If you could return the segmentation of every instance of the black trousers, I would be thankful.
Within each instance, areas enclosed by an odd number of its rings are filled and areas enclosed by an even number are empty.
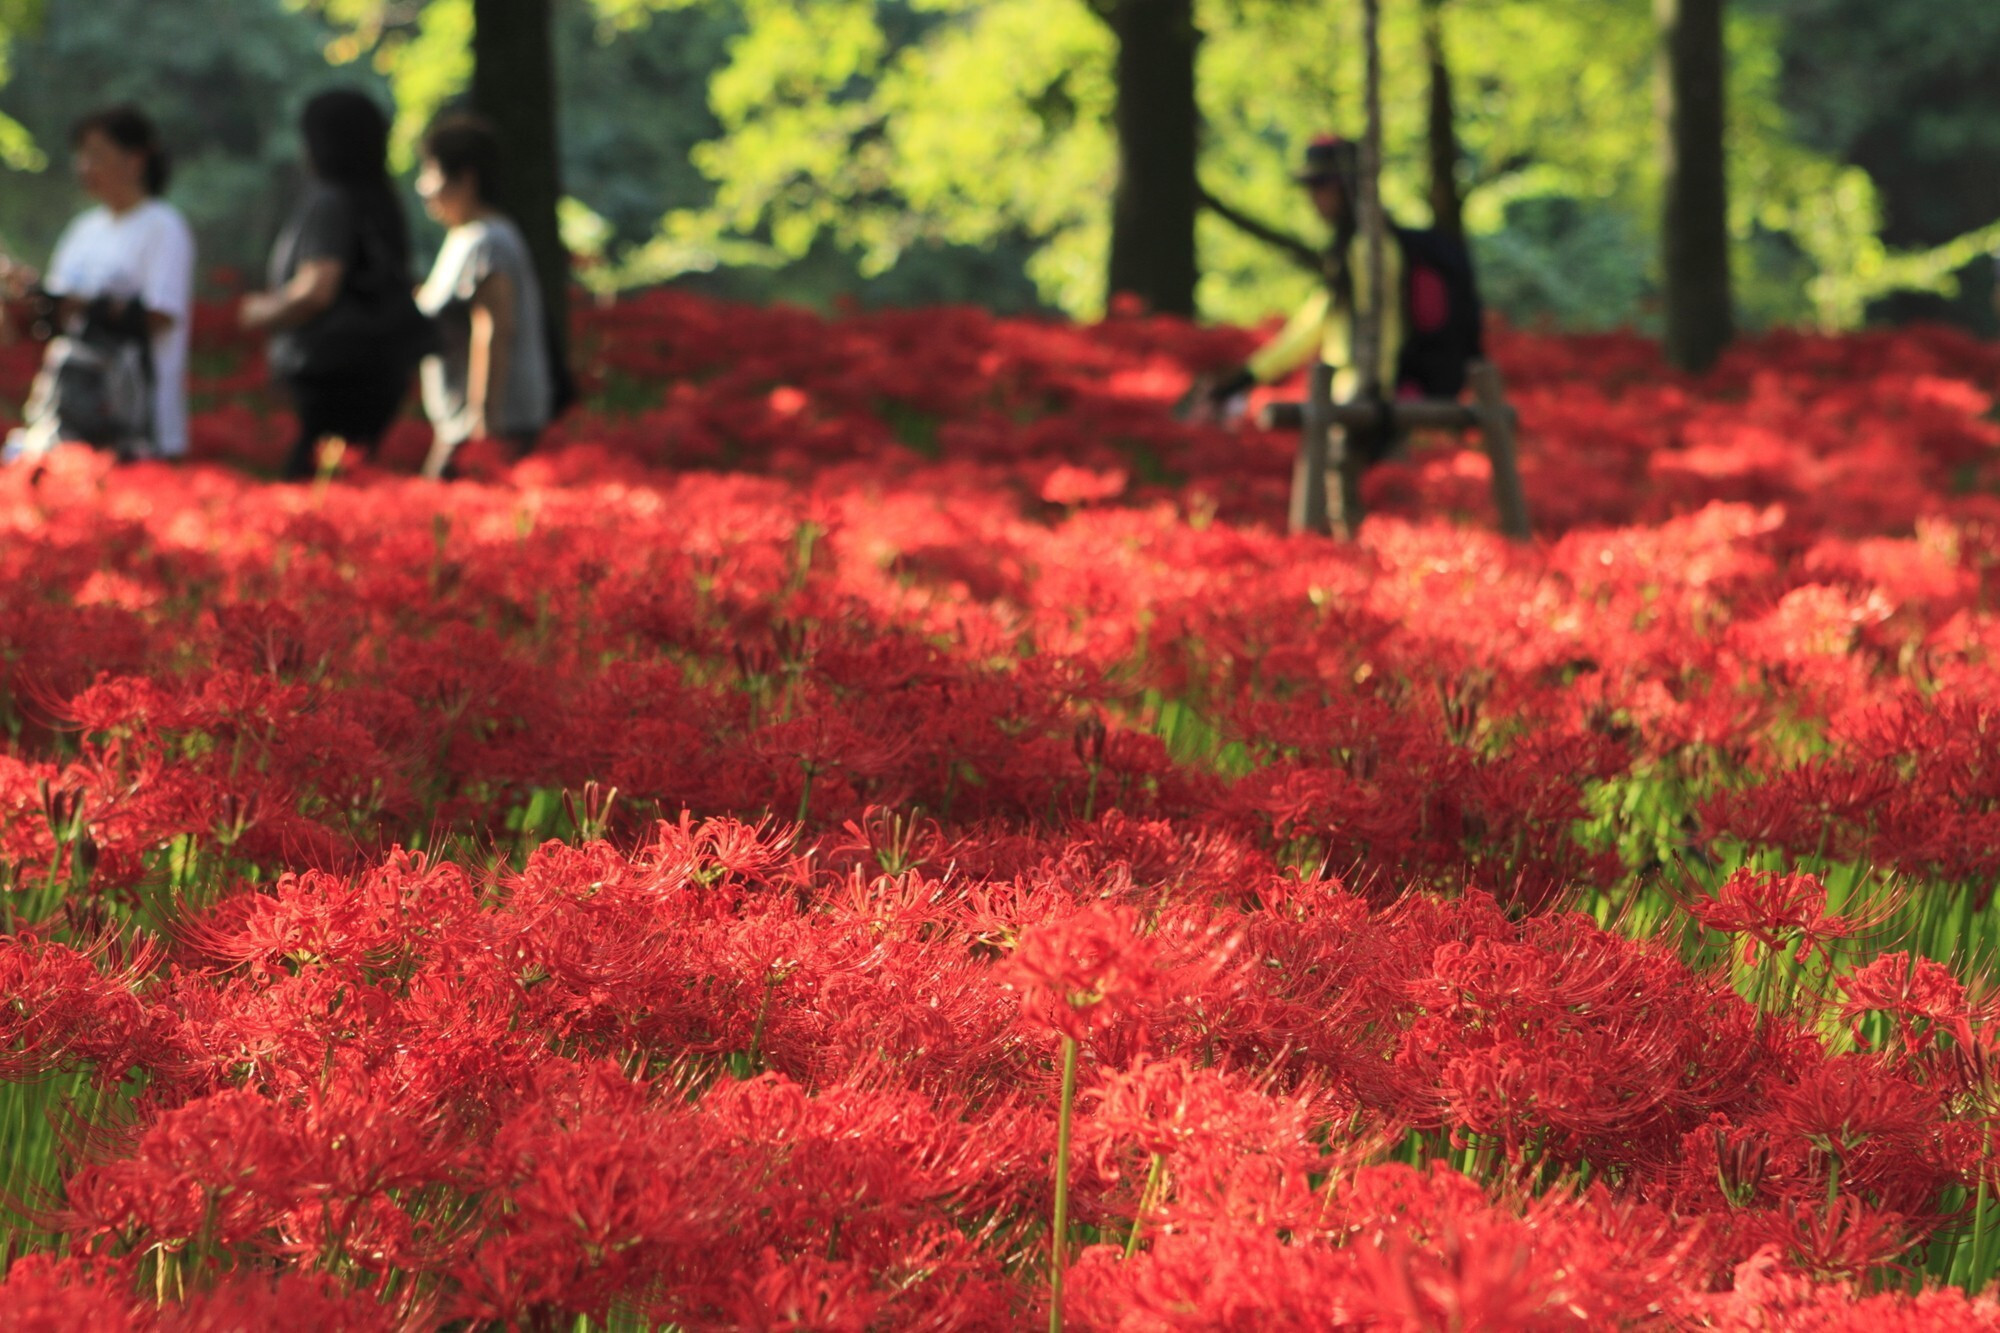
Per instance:
[[[401,409],[409,389],[411,374],[405,369],[384,370],[334,376],[290,376],[285,381],[298,421],[299,431],[285,463],[284,478],[291,480],[311,478],[316,471],[316,447],[322,439],[338,438],[371,454]]]

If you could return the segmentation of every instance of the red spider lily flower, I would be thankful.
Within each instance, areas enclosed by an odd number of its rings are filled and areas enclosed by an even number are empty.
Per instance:
[[[1841,1056],[1804,1073],[1795,1084],[1778,1090],[1766,1123],[1773,1145],[1781,1150],[1788,1140],[1810,1146],[1816,1159],[1803,1165],[1792,1191],[1799,1198],[1857,1195],[1911,1217],[1919,1214],[1938,1191],[1962,1178],[1960,1155],[1942,1129],[1941,1094],[1891,1070],[1878,1056]]]
[[[1818,876],[1807,873],[1766,872],[1741,869],[1731,875],[1714,896],[1683,899],[1685,907],[1705,927],[1726,934],[1744,936],[1744,961],[1755,962],[1759,945],[1775,954],[1791,948],[1801,963],[1814,951],[1828,958],[1827,946],[1832,942],[1861,935],[1879,923],[1891,908],[1879,903],[1871,906],[1868,917],[1828,914],[1826,888]]]
[[[16,1258],[0,1282],[0,1308],[6,1309],[9,1327],[28,1333],[62,1333],[81,1328],[115,1329],[144,1327],[145,1309],[131,1293],[130,1273],[100,1271],[100,1265],[82,1256],[59,1258],[47,1253],[29,1253]]]
[[[1761,1330],[1777,1327],[1865,1327],[1858,1323],[1836,1322],[1832,1315],[1853,1312],[1854,1301],[1849,1286],[1822,1284],[1796,1267],[1782,1241],[1762,1245],[1755,1253],[1735,1267],[1730,1291],[1709,1301],[1710,1315],[1722,1327],[1734,1330]]]
[[[1941,329],[1750,339],[1704,382],[1671,375],[1645,339],[1492,332],[1522,422],[1521,465],[1546,543],[1516,550],[1487,531],[1489,468],[1443,437],[1371,472],[1363,541],[1298,543],[1279,533],[1292,439],[1175,424],[1167,407],[1188,373],[1240,362],[1251,333],[1131,316],[1091,329],[955,309],[821,315],[658,292],[579,314],[585,381],[666,385],[651,403],[568,415],[532,458],[445,490],[397,477],[422,455],[421,427],[400,422],[375,466],[312,489],[269,486],[212,462],[276,463],[285,428],[255,406],[257,367],[215,307],[196,313],[204,368],[192,466],[123,465],[80,447],[0,478],[0,1076],[8,1106],[47,1104],[57,1134],[23,1201],[79,1257],[18,1259],[0,1287],[4,1324],[154,1328],[602,1324],[1017,1329],[1037,1317],[1053,1196],[1043,1025],[1090,1042],[1064,1197],[1087,1245],[1069,1272],[1078,1327],[1313,1332],[1334,1327],[1992,1327],[2000,1310],[1963,1294],[1876,1292],[1914,1246],[1961,1241],[1953,1200],[1993,1178],[1990,988],[1916,957],[1788,969],[1874,928],[1897,894],[1867,891],[1835,910],[1810,879],[1746,876],[1687,909],[1782,978],[1800,1013],[1860,1026],[1882,1050],[1830,1057],[1819,1024],[1760,1015],[1714,970],[1556,907],[1575,890],[1595,905],[1711,841],[1887,867],[1978,912],[2000,869],[2000,426],[1989,419],[2000,349]],[[602,841],[571,846],[558,796],[618,787]],[[0,391],[35,373],[20,347],[0,350]]]
[[[1221,1180],[1242,1169],[1246,1156],[1255,1154],[1279,1169],[1304,1175],[1327,1164],[1314,1135],[1317,1127],[1352,1114],[1335,1096],[1314,1088],[1286,1096],[1220,1070],[1196,1068],[1180,1059],[1142,1063],[1131,1070],[1107,1072],[1103,1084],[1085,1096],[1094,1106],[1082,1129],[1086,1141],[1095,1140],[1097,1170],[1110,1178],[1119,1173],[1110,1155],[1127,1142],[1145,1154],[1178,1155],[1176,1169],[1200,1192],[1219,1186],[1211,1172],[1221,1172]]]
[[[835,1333],[862,1333],[875,1325],[886,1296],[873,1290],[872,1277],[865,1267],[852,1262],[836,1263],[817,1255],[802,1255],[788,1262],[768,1245],[758,1254],[754,1267],[741,1275],[728,1306],[734,1327],[766,1329],[812,1329]]]
[[[1860,1022],[1865,1014],[1878,1011],[1893,1018],[1905,1052],[1913,1054],[1928,1050],[1939,1030],[1950,1033],[1964,1052],[1976,1049],[1972,1027],[1976,1009],[1965,988],[1942,963],[1906,952],[1885,954],[1870,963],[1840,977],[1837,983],[1845,995],[1839,1018],[1854,1025],[1856,1042],[1861,1042]]]
[[[1735,1266],[1730,1291],[1699,1301],[1703,1325],[1737,1333],[1759,1333],[1778,1328],[1825,1330],[1829,1333],[1963,1333],[1992,1329],[2000,1322],[2000,1303],[1989,1297],[1974,1297],[1957,1288],[1928,1288],[1916,1294],[1889,1291],[1863,1296],[1851,1282],[1818,1282],[1787,1262],[1784,1245],[1772,1242]]]
[[[1024,932],[1008,963],[1012,983],[1022,991],[1023,1013],[1033,1021],[1076,1041],[1119,1021],[1154,996],[1160,983],[1155,944],[1139,932],[1137,911],[1096,902],[1067,917],[1034,926]]]
[[[86,951],[41,941],[31,933],[0,937],[0,1078],[21,1082],[87,1062],[97,1066],[101,1078],[114,1082],[134,1065],[169,1064],[173,1025],[169,1016],[140,1000],[141,988],[161,955],[155,946],[145,945],[129,955],[114,936],[102,937]]]
[[[1773,1224],[1789,1257],[1803,1272],[1821,1281],[1834,1279],[1859,1282],[1890,1265],[1913,1244],[1915,1239],[1906,1219],[1898,1213],[1874,1208],[1850,1193],[1823,1207],[1781,1208],[1773,1217]]]
[[[337,1329],[347,1333],[390,1333],[434,1320],[434,1301],[420,1296],[386,1305],[373,1291],[346,1288],[339,1280],[323,1275],[291,1272],[270,1280],[256,1274],[234,1276],[205,1291],[197,1289],[187,1300],[160,1311],[159,1326],[163,1333],[223,1333],[227,1330],[284,1327]]]
[[[1101,472],[1066,465],[1055,468],[1041,484],[1039,494],[1047,503],[1070,506],[1117,498],[1126,490],[1129,479],[1125,470],[1117,469]]]

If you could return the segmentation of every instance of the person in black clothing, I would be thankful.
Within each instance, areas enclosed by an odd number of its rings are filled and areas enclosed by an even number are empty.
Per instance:
[[[387,172],[388,118],[373,100],[355,91],[333,90],[314,97],[302,112],[301,129],[312,181],[277,241],[269,261],[269,290],[246,296],[239,311],[244,328],[269,333],[269,364],[295,404],[299,432],[284,467],[289,480],[313,476],[319,442],[332,437],[371,452],[404,403],[422,347],[413,300],[408,227]]]

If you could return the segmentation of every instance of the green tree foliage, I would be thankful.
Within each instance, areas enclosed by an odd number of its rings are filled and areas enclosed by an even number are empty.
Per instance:
[[[40,263],[61,227],[84,203],[63,167],[69,124],[94,108],[122,101],[138,103],[154,116],[175,158],[171,196],[195,226],[206,265],[259,266],[297,186],[294,122],[304,98],[330,83],[355,81],[356,73],[330,71],[320,53],[329,32],[268,0],[202,0],[202,22],[192,24],[183,8],[156,0],[49,0],[38,25],[13,40],[13,78],[0,93],[0,112],[13,117],[31,137],[34,154],[0,168],[0,233]]]
[[[1035,304],[1035,291],[1021,275],[1029,250],[1016,236],[983,234],[975,247],[933,234],[898,247],[896,263],[873,264],[870,253],[849,243],[853,232],[826,230],[796,247],[777,247],[764,240],[663,226],[662,218],[719,209],[717,183],[695,165],[702,145],[722,132],[709,103],[729,95],[720,85],[733,67],[728,54],[745,32],[745,14],[733,0],[591,0],[557,8],[557,57],[566,202],[565,237],[574,252],[616,263],[592,263],[581,275],[600,288],[678,278],[728,296],[825,302],[849,295],[895,302],[972,301],[1014,311]],[[423,4],[392,5],[383,0],[301,0],[337,26],[326,52],[336,63],[367,64],[388,79],[398,110],[396,144],[404,166],[423,127],[443,106],[463,96],[469,84],[473,0],[427,0]],[[837,69],[841,35],[837,23],[830,31],[795,26],[790,30],[806,48],[825,43]]]
[[[739,295],[824,301],[850,291],[899,300],[974,299],[1014,309],[1038,299],[1084,314],[1102,305],[1116,159],[1113,37],[1088,0],[571,0],[557,9],[564,168],[573,240],[604,256],[592,278],[605,284],[675,277]],[[1729,33],[1731,228],[1739,310],[1750,325],[1787,319],[1852,324],[1889,285],[1947,286],[1971,248],[1898,253],[1960,237],[2000,212],[2000,93],[1984,75],[2000,58],[2000,9],[1986,0],[1735,0]],[[32,254],[78,206],[63,171],[27,172],[38,152],[57,156],[71,117],[109,98],[133,98],[158,113],[184,167],[174,195],[195,218],[207,258],[256,264],[293,187],[291,117],[303,96],[330,82],[370,82],[396,93],[402,146],[468,81],[469,0],[0,0],[14,74],[0,120],[0,232]],[[1651,321],[1656,302],[1659,175],[1653,137],[1652,6],[1639,0],[1384,0],[1388,206],[1404,222],[1428,221],[1426,8],[1436,8],[1455,85],[1466,217],[1490,300],[1517,317],[1591,326]],[[1202,183],[1212,194],[1292,235],[1316,242],[1319,226],[1289,174],[1313,132],[1359,129],[1355,0],[1197,0]],[[1200,308],[1214,318],[1253,319],[1299,300],[1315,279],[1284,254],[1206,213],[1199,222]]]
[[[746,26],[710,89],[721,132],[695,159],[718,184],[714,205],[670,217],[666,234],[690,250],[756,242],[791,256],[831,233],[881,270],[915,240],[942,237],[967,245],[1022,234],[1036,246],[1029,270],[1048,300],[1081,314],[1100,309],[1115,157],[1108,119],[1114,102],[1111,37],[1080,0],[741,0]],[[1465,215],[1501,303],[1582,323],[1644,320],[1654,289],[1659,174],[1653,127],[1654,30],[1649,6],[1586,0],[1451,0],[1441,8],[1467,163]],[[1206,129],[1200,172],[1210,192],[1302,235],[1315,225],[1287,175],[1305,138],[1326,127],[1358,130],[1358,53],[1352,0],[1203,0],[1199,90]],[[1865,257],[1876,215],[1866,177],[1795,141],[1779,102],[1773,21],[1745,14],[1730,25],[1732,233],[1745,279],[1740,300],[1752,322],[1841,314],[1830,299],[1815,310],[1807,283]],[[1424,5],[1394,0],[1384,7],[1386,202],[1402,220],[1428,220]],[[1201,225],[1202,309],[1217,317],[1253,317],[1297,297],[1313,279],[1285,257],[1211,216]]]
[[[393,152],[398,165],[409,166],[421,130],[447,102],[464,91],[472,72],[473,0],[424,0],[416,4],[396,4],[389,0],[287,0],[292,6],[320,15],[332,30],[323,45],[327,61],[336,66],[368,65],[387,81],[396,109]]]
[[[1890,6],[1867,0],[1743,0],[1772,17],[1783,94],[1802,142],[1861,164],[1882,183],[1892,204],[1885,212],[1885,238],[1898,247],[1934,245],[2000,217],[2000,14],[2000,5],[1952,0],[1902,0]]]
[[[0,0],[0,86],[5,84],[11,71],[11,42],[16,34],[32,31],[39,26],[41,0]],[[17,121],[0,112],[0,166],[18,169],[36,169],[44,160],[29,131]]]
[[[856,253],[863,274],[886,274],[913,247],[986,245],[1024,235],[1036,246],[1027,268],[1046,297],[1076,309],[1100,297],[1114,151],[1108,127],[1113,98],[1108,30],[1080,4],[1025,0],[884,10],[870,0],[743,0],[744,26],[710,85],[710,106],[723,133],[694,148],[693,163],[715,182],[713,202],[669,214],[660,244],[641,260],[653,274],[747,260],[777,262],[802,258],[827,241]],[[950,115],[939,105],[938,88],[951,90]]]
[[[183,0],[51,0],[39,28],[15,29],[16,82],[0,91],[0,112],[19,116],[28,153],[23,161],[0,165],[0,233],[28,258],[43,260],[57,233],[84,203],[62,165],[67,127],[79,115],[108,101],[133,100],[158,118],[176,164],[171,196],[195,224],[204,262],[258,269],[298,186],[295,114],[309,95],[331,85],[367,86],[388,102],[396,78],[410,107],[434,107],[460,91],[465,71],[451,35],[452,4],[408,10],[405,25],[380,31],[344,29],[279,0],[200,0],[214,25],[189,25]],[[666,15],[628,31],[608,25],[583,7],[565,5],[557,36],[559,61],[571,75],[564,104],[564,169],[572,188],[601,218],[605,245],[614,252],[652,239],[668,207],[706,197],[713,188],[687,159],[691,146],[719,130],[706,108],[708,78],[721,63],[736,16],[726,6]],[[413,111],[404,117],[405,155],[424,118]],[[367,43],[380,39],[395,57],[377,57]]]
[[[1894,5],[1865,0],[1739,0],[1771,18],[1777,35],[1773,50],[1784,104],[1802,143],[1864,169],[1882,192],[1882,241],[1899,248],[1943,247],[2000,219],[2000,47],[2000,6],[1985,0],[1899,0]],[[1950,316],[1993,328],[1990,264],[1966,262],[1981,247],[1975,243],[1904,259],[1886,253],[1875,259],[1893,276],[1935,293],[1927,298],[1897,297],[1885,302],[1885,314]],[[1955,298],[1950,294],[1959,277],[1970,279]]]

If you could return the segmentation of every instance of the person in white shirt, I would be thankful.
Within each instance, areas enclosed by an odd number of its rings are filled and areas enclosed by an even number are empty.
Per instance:
[[[100,297],[138,301],[147,313],[154,377],[153,448],[164,457],[181,457],[188,451],[187,372],[196,249],[192,231],[179,211],[160,197],[170,176],[167,154],[149,117],[131,106],[119,106],[90,114],[75,124],[70,138],[78,184],[98,203],[74,219],[61,235],[42,286],[68,310]],[[17,292],[36,281],[32,270],[13,264],[5,275],[6,284]]]

